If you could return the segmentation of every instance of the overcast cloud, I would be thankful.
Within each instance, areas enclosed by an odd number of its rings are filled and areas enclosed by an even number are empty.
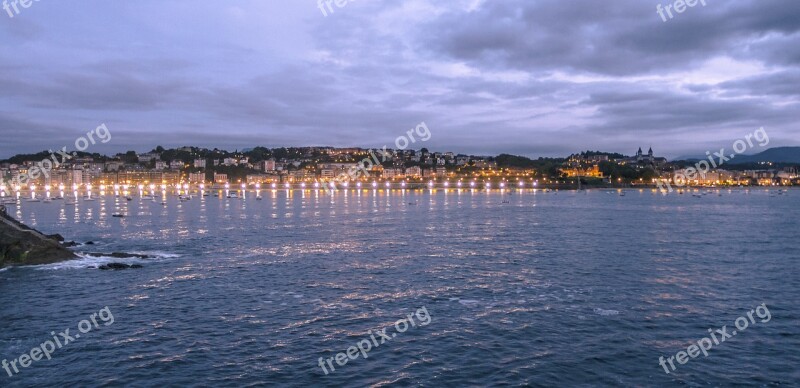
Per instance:
[[[561,156],[590,148],[631,154],[640,146],[669,157],[720,149],[762,126],[770,133],[771,146],[800,145],[800,0],[707,0],[707,6],[692,7],[665,23],[656,12],[656,5],[667,1],[633,0],[598,1],[530,0],[357,0],[324,17],[315,0],[278,0],[206,1],[202,0],[68,1],[41,0],[12,18],[0,12],[0,136],[0,157],[63,147],[103,122],[112,131],[112,142],[89,149],[96,152],[147,151],[158,145],[233,148],[319,145],[383,147],[423,120],[434,133],[427,148],[477,154],[517,153],[532,156]]]

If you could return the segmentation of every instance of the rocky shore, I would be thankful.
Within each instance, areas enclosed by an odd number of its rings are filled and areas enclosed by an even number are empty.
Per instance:
[[[58,235],[48,236],[23,224],[7,214],[5,206],[0,206],[0,268],[11,266],[50,264],[78,258],[72,251],[64,247],[59,241],[64,239]]]

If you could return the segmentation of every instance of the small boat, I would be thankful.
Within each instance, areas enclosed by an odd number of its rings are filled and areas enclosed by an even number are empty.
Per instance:
[[[125,216],[124,214],[120,213],[116,213],[112,214],[112,217],[117,218],[124,218]]]
[[[504,204],[508,204],[511,202],[507,200],[505,200],[501,202]]]
[[[181,195],[180,197],[179,195],[179,200],[182,202],[188,201],[192,199],[192,196],[185,196]]]
[[[90,197],[86,197],[82,199],[85,201],[94,201],[97,199]]]
[[[65,200],[65,205],[69,206],[73,206],[78,204],[77,203],[76,201],[68,200],[66,202]]]
[[[25,202],[41,202],[41,200],[37,199],[30,199]]]
[[[41,202],[46,203],[51,203],[52,201],[52,199],[48,198],[45,199]]]
[[[259,195],[259,196],[256,197],[256,200],[263,200],[263,197]]]
[[[126,200],[128,201],[132,201],[133,199],[132,197],[128,196],[126,196]]]

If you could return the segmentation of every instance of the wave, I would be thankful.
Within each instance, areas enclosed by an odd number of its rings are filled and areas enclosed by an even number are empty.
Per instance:
[[[137,258],[120,258],[108,256],[91,256],[84,253],[74,252],[80,258],[72,260],[57,263],[34,266],[25,266],[41,270],[85,269],[95,269],[102,265],[112,263],[120,263],[129,265],[136,264],[146,264],[161,259],[167,259],[180,257],[180,255],[157,251],[138,251],[129,253],[151,256],[147,259]]]

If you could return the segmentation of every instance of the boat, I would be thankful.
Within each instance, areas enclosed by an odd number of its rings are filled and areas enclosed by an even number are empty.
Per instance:
[[[183,202],[188,201],[192,199],[192,196],[186,196],[180,195],[179,198],[180,201]]]
[[[86,197],[82,199],[84,199],[84,201],[94,201],[97,199],[90,197]]]
[[[259,195],[259,196],[256,197],[256,200],[263,200],[263,197]]]
[[[25,202],[41,202],[41,200],[37,199],[30,199]]]
[[[226,197],[229,198],[238,199],[239,197],[237,193],[233,192],[231,193]]]
[[[126,196],[126,200],[128,201],[132,201],[133,199],[132,197],[128,196]]]
[[[124,214],[120,213],[116,213],[112,214],[112,217],[117,218],[124,218],[125,216]]]

